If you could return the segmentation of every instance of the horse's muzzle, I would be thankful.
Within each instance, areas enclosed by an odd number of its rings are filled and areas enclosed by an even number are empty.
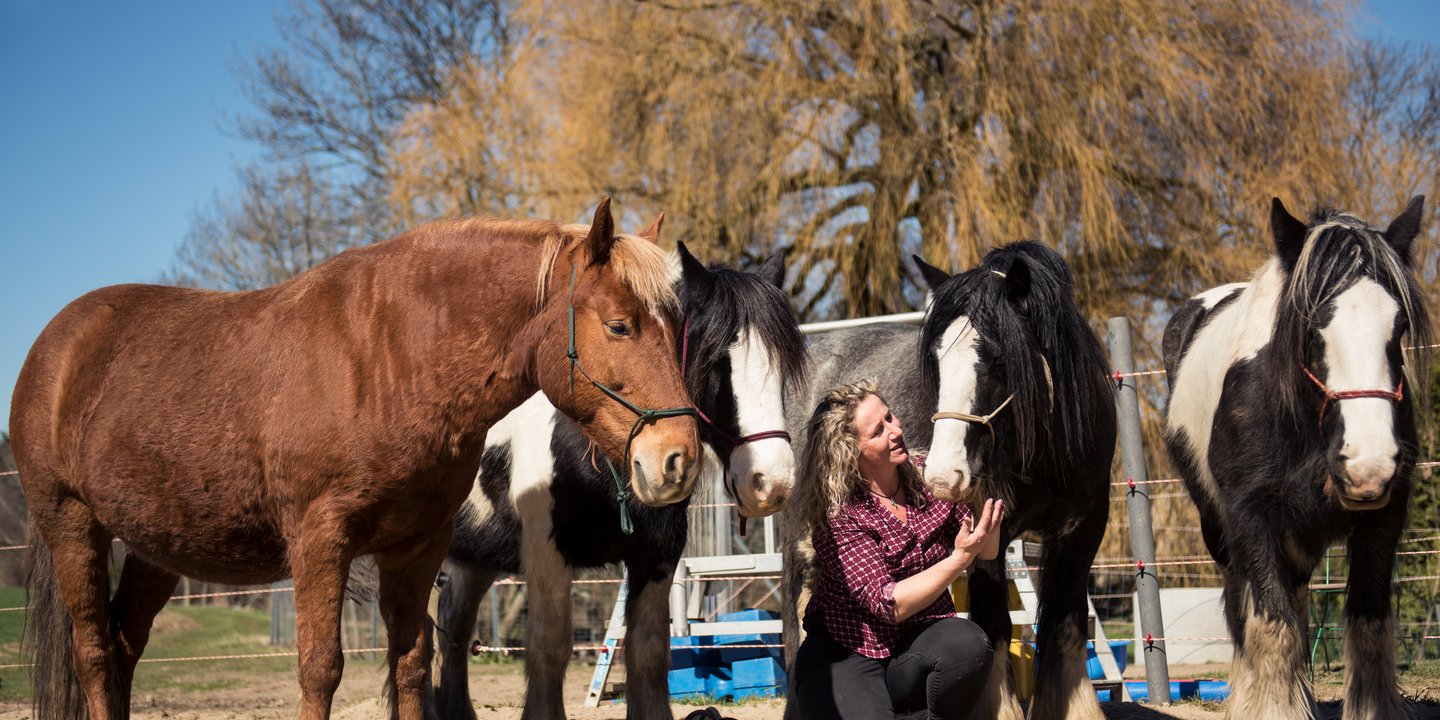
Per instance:
[[[1347,479],[1337,484],[1333,475],[1326,479],[1325,494],[1333,494],[1342,508],[1348,511],[1364,511],[1381,509],[1388,504],[1390,497],[1390,486],[1388,481],[1368,484],[1365,488],[1358,487]]]
[[[731,487],[735,488],[735,497],[740,515],[749,518],[761,518],[776,514],[786,507],[793,482],[778,482],[761,473],[751,473],[750,484],[751,491],[748,495],[753,501],[746,503],[746,494],[740,491],[741,478],[730,477]]]

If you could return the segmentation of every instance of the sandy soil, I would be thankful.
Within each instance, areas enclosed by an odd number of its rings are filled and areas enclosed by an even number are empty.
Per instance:
[[[295,717],[298,693],[293,676],[272,673],[256,676],[242,688],[202,692],[142,695],[135,698],[132,717],[138,720],[281,720]],[[525,684],[520,664],[472,665],[471,686],[479,720],[519,720]],[[371,663],[351,662],[336,698],[334,716],[338,720],[367,720],[389,718],[377,696],[384,674]],[[1167,707],[1120,703],[1102,705],[1107,718],[1118,720],[1180,719],[1181,720],[1222,719],[1223,715],[1216,704],[1182,703]],[[624,720],[624,705],[608,704],[595,708],[583,707],[585,684],[589,677],[589,667],[572,666],[566,697],[569,716],[578,720]],[[721,707],[722,714],[739,720],[780,720],[784,702],[776,700]],[[1339,719],[1338,686],[1322,684],[1316,691],[1322,700],[1320,720]],[[1202,676],[1225,671],[1225,666],[1191,666],[1172,668],[1172,678]],[[0,703],[0,720],[29,720],[29,707]],[[1415,719],[1440,719],[1440,706],[1416,706]],[[673,705],[677,720],[701,707],[694,705]],[[1406,690],[1434,697],[1434,690],[1422,686]]]

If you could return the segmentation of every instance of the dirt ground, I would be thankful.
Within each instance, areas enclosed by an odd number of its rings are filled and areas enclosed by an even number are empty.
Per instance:
[[[295,718],[298,694],[293,675],[268,673],[251,678],[241,687],[199,692],[141,694],[135,697],[133,719],[142,720],[276,720]],[[471,687],[480,720],[518,720],[522,708],[524,684],[522,667],[517,663],[472,666]],[[370,663],[350,663],[336,698],[334,717],[338,720],[367,720],[389,718],[377,697],[383,678],[381,671]],[[1191,720],[1223,718],[1219,704],[1188,702],[1166,707],[1121,703],[1103,705],[1107,719],[1122,720],[1180,719]],[[566,700],[570,717],[579,720],[623,720],[624,705],[607,704],[596,709],[582,706],[590,668],[577,664],[570,671]],[[783,701],[775,700],[720,707],[722,714],[741,720],[778,720],[783,714]],[[1320,719],[1340,718],[1339,684],[1321,681],[1316,692],[1322,701]],[[1222,666],[1172,667],[1172,677],[1212,676],[1227,669]],[[1440,688],[1440,681],[1425,680],[1406,687],[1407,693],[1433,699]],[[0,720],[29,720],[28,706],[0,703]],[[1415,707],[1415,719],[1440,719],[1440,709],[1432,701]],[[677,720],[702,706],[672,705]]]

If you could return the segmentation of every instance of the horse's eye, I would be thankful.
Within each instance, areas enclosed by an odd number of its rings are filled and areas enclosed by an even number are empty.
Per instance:
[[[622,321],[607,321],[605,325],[608,331],[613,335],[620,337],[628,337],[631,333],[629,325]]]

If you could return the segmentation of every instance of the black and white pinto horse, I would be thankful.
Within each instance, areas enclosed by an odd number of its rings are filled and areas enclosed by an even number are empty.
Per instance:
[[[615,484],[579,429],[538,394],[491,428],[475,487],[459,513],[438,606],[437,633],[441,639],[441,672],[437,699],[443,718],[475,718],[467,686],[467,659],[480,599],[497,577],[521,572],[528,586],[525,718],[566,718],[561,689],[573,646],[570,597],[574,569],[624,562],[630,587],[626,611],[627,718],[671,718],[667,677],[670,658],[669,587],[687,541],[689,500],[659,508],[628,501],[634,534],[623,534]],[[687,319],[682,351],[688,390],[702,417],[711,480],[722,474],[744,517],[764,517],[782,509],[793,485],[794,457],[784,430],[783,387],[804,376],[804,341],[781,285],[785,274],[782,255],[771,256],[756,273],[701,265],[681,243],[679,296]]]
[[[1116,430],[1114,397],[1101,344],[1075,304],[1072,276],[1060,255],[1035,242],[1018,242],[989,252],[977,268],[952,276],[915,258],[934,295],[922,328],[896,324],[878,324],[827,333],[811,340],[808,390],[787,396],[788,426],[803,433],[806,420],[827,389],[842,383],[871,378],[903,422],[909,447],[930,448],[923,472],[928,486],[939,499],[973,503],[1000,496],[1007,504],[1004,544],[1026,531],[1040,534],[1045,547],[1040,586],[1038,692],[1031,708],[1031,718],[1102,718],[1085,666],[1088,572],[1102,539],[1109,513],[1108,484]],[[1023,714],[1010,678],[1008,648],[1012,633],[1003,557],[974,564],[969,572],[970,617],[986,631],[995,652],[991,678],[976,718],[1021,718]],[[785,610],[788,648],[797,647],[800,633],[794,615],[803,608],[807,539],[789,537]],[[804,717],[804,709],[790,704],[786,717]],[[795,435],[797,450],[806,438]]]
[[[1411,263],[1411,246],[1422,218],[1423,198],[1417,196],[1383,233],[1342,212],[1321,211],[1306,226],[1273,200],[1271,223],[1277,252],[1248,283],[1225,285],[1193,298],[1169,321],[1164,338],[1164,356],[1171,384],[1165,438],[1200,514],[1205,543],[1223,573],[1225,611],[1235,650],[1228,718],[1311,718],[1315,711],[1306,658],[1308,580],[1330,542],[1347,538],[1350,567],[1345,610],[1346,670],[1344,719],[1403,718],[1407,713],[1396,684],[1394,623],[1390,598],[1394,554],[1404,525],[1417,446],[1412,396],[1428,392],[1428,373],[1406,375],[1404,343],[1428,343],[1429,320]]]

